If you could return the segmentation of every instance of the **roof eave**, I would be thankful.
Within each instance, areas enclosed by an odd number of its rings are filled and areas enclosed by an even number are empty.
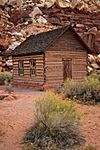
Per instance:
[[[76,37],[77,35],[77,37],[84,46],[85,46],[88,53],[92,53],[93,51],[83,40],[75,30],[72,26],[68,27],[72,30],[75,35]]]
[[[39,52],[33,52],[25,54],[12,54],[12,57],[16,57],[27,56],[32,55],[36,55],[40,54],[40,55],[45,53],[42,51]]]

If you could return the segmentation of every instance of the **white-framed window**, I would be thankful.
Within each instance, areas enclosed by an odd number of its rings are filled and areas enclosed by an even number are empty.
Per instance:
[[[36,76],[36,60],[30,60],[30,76],[33,76],[31,77]]]
[[[18,63],[18,72],[19,76],[24,76],[24,61],[22,60],[21,59]]]

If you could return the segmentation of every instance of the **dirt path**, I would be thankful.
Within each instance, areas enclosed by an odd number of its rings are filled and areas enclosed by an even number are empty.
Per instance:
[[[34,118],[34,107],[33,103],[34,99],[35,98],[42,95],[43,94],[42,92],[38,92],[30,90],[25,90],[19,91],[17,90],[16,92],[19,98],[17,100],[11,101],[4,101],[0,102],[0,127],[3,133],[4,133],[0,141],[0,150],[22,150],[21,144],[20,144],[25,134],[25,131],[32,125]]]
[[[3,135],[1,139],[0,137],[0,150],[24,150],[24,149],[21,143],[27,129],[29,129],[33,123],[34,119],[34,106],[33,102],[36,97],[41,96],[45,93],[41,92],[39,92],[31,90],[19,89],[15,89],[15,93],[17,94],[18,99],[14,100],[6,101],[8,100],[2,101],[0,101],[0,128],[4,134]],[[81,105],[77,104],[76,108],[77,107],[81,113],[80,128],[81,133],[84,135],[86,141],[85,145],[91,145],[96,147],[98,149],[96,150],[100,150],[100,105],[94,106]]]
[[[94,106],[92,105],[79,105],[78,103],[77,107],[79,110],[81,114],[80,125],[80,130],[83,136],[84,136],[86,141],[85,145],[87,146],[88,145],[94,146],[97,149],[95,150],[100,150],[100,104]]]

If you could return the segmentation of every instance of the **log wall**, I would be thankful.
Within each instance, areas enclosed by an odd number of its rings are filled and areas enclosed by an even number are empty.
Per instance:
[[[87,52],[83,45],[82,45],[70,31],[68,31],[62,36],[46,50],[45,55],[45,64],[46,72],[45,70],[46,82],[45,87],[56,87],[60,85],[64,82],[63,71],[63,62],[64,58],[66,60],[70,59],[72,62],[72,79],[76,81],[81,82],[83,81],[87,74]]]
[[[45,87],[56,87],[60,85],[64,82],[63,77],[63,59],[71,59],[72,61],[72,78],[74,81],[81,82],[83,81],[87,74],[87,62],[86,60],[87,56],[86,52],[74,52],[74,51],[70,53],[67,51],[62,51],[62,53],[59,51],[52,51],[52,54],[51,51],[47,51],[45,55],[45,63],[46,73],[45,71],[46,77],[46,82]]]
[[[13,85],[19,86],[32,87],[40,87],[40,89],[42,85],[43,87],[44,81],[44,56],[43,54],[41,55],[33,55],[27,56],[13,57]],[[29,60],[30,60],[32,59],[36,60],[36,76],[31,77],[30,74],[30,65]],[[19,61],[22,60],[24,61],[24,76],[19,76],[18,71],[18,61]]]
[[[70,30],[67,30],[64,34],[57,39],[45,50],[45,54],[38,55],[34,55],[17,57],[13,57],[13,84],[15,85],[19,85],[29,87],[36,87],[50,88],[48,87],[52,88],[60,86],[64,81],[63,70],[64,70],[63,61],[66,60],[71,60],[72,73],[71,75],[73,80],[77,81],[78,82],[82,82],[86,76],[87,74],[87,51],[85,47],[76,37]],[[36,61],[36,76],[34,77],[30,77],[30,71],[29,60],[31,59],[35,59]],[[18,73],[18,62],[19,60],[23,60],[24,62],[24,76],[19,76]]]

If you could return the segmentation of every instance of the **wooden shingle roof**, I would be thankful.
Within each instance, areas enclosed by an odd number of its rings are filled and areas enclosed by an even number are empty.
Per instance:
[[[82,41],[82,44],[86,47],[87,51],[90,51],[89,47],[85,44],[81,38],[74,30],[74,29],[71,28],[73,27],[64,26],[66,27],[62,27],[49,31],[40,33],[36,35],[32,35],[29,37],[17,47],[12,51],[11,55],[14,56],[24,55],[38,53],[43,53],[51,44],[52,43],[59,37],[68,29],[71,29],[79,40],[81,43]]]

